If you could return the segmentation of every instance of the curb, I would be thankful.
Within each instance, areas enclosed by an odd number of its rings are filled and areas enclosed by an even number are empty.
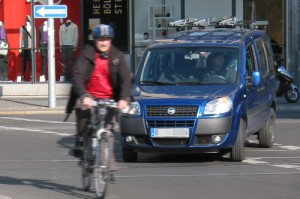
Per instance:
[[[48,110],[50,111],[44,110],[41,111],[37,110],[33,110],[29,111],[25,110],[23,111],[0,111],[0,115],[17,115],[32,114],[63,114],[66,112],[63,110]]]
[[[0,107],[0,115],[12,115],[31,114],[64,114],[65,112],[65,106],[59,106],[54,108],[50,108],[37,106],[29,107],[31,106],[24,106],[26,107],[18,106],[13,106],[11,107]]]
[[[283,106],[279,106],[281,105],[277,106],[276,111],[285,111],[292,112],[296,112],[300,111],[300,106],[296,105],[298,106],[292,106],[294,105],[290,106],[287,105]]]
[[[11,198],[1,195],[0,194],[0,199],[11,199]]]

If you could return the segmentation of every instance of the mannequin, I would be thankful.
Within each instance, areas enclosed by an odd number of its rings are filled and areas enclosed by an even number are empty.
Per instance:
[[[0,81],[8,81],[8,71],[7,67],[8,63],[7,56],[7,47],[8,49],[7,41],[6,30],[2,21],[0,21],[0,51],[2,46],[3,50],[1,54],[0,55]]]
[[[25,25],[21,27],[20,26],[20,31],[19,44],[20,48],[19,52],[22,53],[22,80],[25,81],[25,76],[27,64],[27,62],[29,63],[30,73],[30,77],[32,73],[31,68],[31,61],[32,53],[31,55],[32,41],[32,36],[33,34],[31,32],[31,17],[28,15],[27,14],[25,21]],[[34,31],[36,32],[35,28]],[[36,35],[35,33],[34,35]],[[35,37],[34,39],[36,39]]]
[[[40,78],[40,82],[44,82],[45,81],[46,69],[47,62],[48,48],[48,25],[47,21],[44,21],[43,26],[42,24],[39,28],[39,47],[42,60],[42,70]]]
[[[70,74],[67,72],[72,69],[71,68],[75,59],[74,56],[74,51],[76,50],[78,42],[78,29],[77,25],[73,23],[69,18],[65,23],[60,26],[59,35],[59,40],[61,51],[62,74],[61,79],[62,81],[67,80],[69,80]]]

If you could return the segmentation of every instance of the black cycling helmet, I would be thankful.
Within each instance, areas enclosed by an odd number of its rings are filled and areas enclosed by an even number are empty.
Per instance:
[[[92,34],[94,39],[99,38],[113,38],[114,36],[114,32],[113,28],[109,25],[103,24],[99,24],[101,25],[97,25],[92,31]]]

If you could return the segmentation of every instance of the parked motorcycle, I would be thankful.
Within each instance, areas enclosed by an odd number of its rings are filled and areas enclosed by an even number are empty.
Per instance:
[[[283,64],[283,60],[281,59],[276,61],[275,62],[276,71],[277,75],[277,79],[279,80],[279,86],[276,92],[276,96],[279,97],[284,96],[285,99],[290,103],[296,103],[299,99],[299,92],[297,86],[295,85],[295,81],[293,77],[286,69]]]

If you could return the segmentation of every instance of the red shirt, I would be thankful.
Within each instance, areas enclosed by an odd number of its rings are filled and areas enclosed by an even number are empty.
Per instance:
[[[95,66],[90,78],[90,79],[85,82],[85,86],[88,93],[93,96],[97,98],[106,99],[111,98],[113,97],[113,93],[111,84],[109,76],[109,59],[104,59],[100,57],[98,53],[95,53],[94,60]]]

